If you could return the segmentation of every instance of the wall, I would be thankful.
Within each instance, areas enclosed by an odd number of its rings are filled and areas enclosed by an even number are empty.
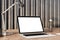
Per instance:
[[[45,27],[49,27],[49,19],[52,19],[53,21],[53,26],[56,27],[56,26],[59,27],[60,25],[60,17],[59,19],[60,15],[60,0],[20,0],[21,1],[24,5],[25,6],[21,8],[20,9],[18,5],[16,5],[10,9],[10,10],[6,12],[5,17],[6,25],[6,29],[16,29],[18,27],[17,20],[17,16],[40,16],[43,23],[44,28]],[[14,2],[19,1],[19,0],[2,0],[2,12],[5,10],[14,3]]]

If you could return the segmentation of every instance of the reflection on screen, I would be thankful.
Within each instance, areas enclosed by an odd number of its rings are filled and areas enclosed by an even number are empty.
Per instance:
[[[19,26],[20,30],[21,33],[28,32],[34,32],[43,31],[43,29],[41,23],[40,18],[36,17],[18,17]]]

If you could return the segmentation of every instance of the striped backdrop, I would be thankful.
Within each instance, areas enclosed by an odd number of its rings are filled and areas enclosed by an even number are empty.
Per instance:
[[[10,29],[17,29],[18,28],[17,17],[18,16],[40,16],[42,20],[43,24],[43,26],[47,28],[48,26],[49,28],[49,19],[52,19],[52,23],[53,21],[52,26],[55,27],[59,27],[60,25],[60,0],[20,0],[24,5],[25,6],[20,8],[18,5],[16,5],[6,12],[5,17],[6,24],[6,28],[7,30]],[[2,12],[6,10],[8,7],[9,9],[9,5],[10,7],[13,3],[18,2],[20,1],[18,0],[2,0]]]

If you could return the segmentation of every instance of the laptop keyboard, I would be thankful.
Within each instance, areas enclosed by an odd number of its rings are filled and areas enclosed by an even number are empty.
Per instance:
[[[31,36],[42,35],[48,35],[45,33],[36,33],[34,34],[24,34],[24,36]]]

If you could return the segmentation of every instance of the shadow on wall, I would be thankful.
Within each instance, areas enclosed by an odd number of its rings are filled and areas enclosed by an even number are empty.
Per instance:
[[[60,23],[59,24],[57,23],[60,22],[60,19],[59,17],[59,21],[58,21],[58,17],[54,18],[55,17],[52,18],[53,22],[52,26],[56,25],[54,26],[56,27],[60,27]],[[54,23],[55,21],[55,25]]]
[[[1,14],[2,10],[2,0],[0,0],[0,36],[2,36],[2,18]]]

